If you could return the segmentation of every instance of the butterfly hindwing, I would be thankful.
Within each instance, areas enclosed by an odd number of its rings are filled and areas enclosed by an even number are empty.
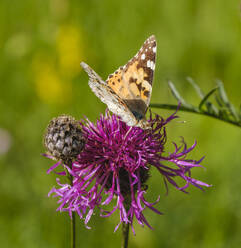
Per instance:
[[[123,101],[108,85],[104,80],[102,80],[100,76],[89,66],[86,63],[82,62],[81,65],[84,70],[85,70],[89,77],[89,83],[88,83],[90,87],[95,94],[101,101],[107,105],[110,111],[121,117],[121,119],[125,122],[130,126],[136,125],[136,121],[134,116],[129,110],[127,106]]]

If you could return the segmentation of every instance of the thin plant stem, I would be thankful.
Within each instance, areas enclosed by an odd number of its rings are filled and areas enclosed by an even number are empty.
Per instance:
[[[75,229],[76,231],[75,226],[76,226],[75,223],[76,223],[75,220],[75,212],[72,212],[71,225],[71,248],[75,248],[76,238],[75,239],[76,235],[74,234],[76,233]],[[69,178],[71,186],[73,186],[73,179],[72,175],[69,175]]]
[[[75,248],[75,239],[76,241],[75,236],[76,236],[75,233],[75,212],[72,212],[71,225],[71,248]]]
[[[121,248],[128,248],[129,234],[129,223],[122,222],[122,237]],[[127,194],[124,202],[124,206],[126,210],[126,212],[128,212],[130,208],[131,200],[131,196],[128,194]]]
[[[76,225],[75,212],[72,212],[70,227],[71,245],[70,247],[73,248],[77,247],[76,246]],[[73,176],[69,174],[69,173],[66,167],[64,167],[66,175],[69,181],[71,186],[73,186]],[[72,165],[72,161],[67,161],[66,164],[71,167]]]
[[[123,221],[122,226],[122,243],[121,248],[128,248],[129,231],[129,223],[124,223]]]
[[[200,111],[198,108],[194,107],[190,108],[185,106],[180,106],[179,109],[181,111],[193,113],[197,114],[211,117],[225,122],[236,126],[241,127],[241,123],[230,120],[225,119],[220,116],[210,113],[206,111]],[[167,104],[150,104],[150,107],[154,108],[167,109],[171,110],[175,110],[179,107],[177,105]]]

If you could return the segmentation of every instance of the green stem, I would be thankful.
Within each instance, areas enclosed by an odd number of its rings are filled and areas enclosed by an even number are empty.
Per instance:
[[[75,248],[75,242],[76,244],[75,240],[76,242],[75,233],[76,233],[75,230],[76,230],[75,227],[75,212],[72,212],[71,225],[71,248]],[[73,176],[71,175],[69,175],[69,178],[71,186],[73,186]]]
[[[179,109],[181,111],[193,113],[201,115],[207,116],[223,121],[227,123],[229,123],[236,126],[241,127],[241,123],[230,120],[224,119],[220,116],[210,113],[206,111],[201,111],[197,108],[196,107],[192,107],[192,108],[184,106],[180,106]],[[167,104],[157,104],[153,103],[155,104],[150,104],[150,107],[155,108],[167,109],[171,110],[175,110],[179,107],[177,105]]]
[[[72,212],[72,216],[70,226],[70,230],[71,242],[71,246],[69,247],[74,248],[75,248],[76,244],[76,226],[75,222],[76,224],[75,217],[75,212]],[[64,167],[66,174],[67,177],[69,181],[71,186],[73,186],[73,176],[69,174],[69,173],[66,167]],[[72,164],[72,162],[70,161],[68,161],[65,163],[69,165],[67,166],[71,166]]]
[[[127,224],[123,222],[122,225],[122,243],[121,248],[128,248],[129,231],[129,223],[127,223]]]
[[[75,239],[76,241],[75,236],[75,212],[72,212],[71,225],[71,248],[75,248]]]
[[[128,248],[129,234],[129,228],[130,224],[128,223],[126,223],[122,222],[122,237],[121,248]],[[126,194],[125,197],[124,205],[126,212],[128,212],[130,208],[131,204],[131,196],[130,194]]]

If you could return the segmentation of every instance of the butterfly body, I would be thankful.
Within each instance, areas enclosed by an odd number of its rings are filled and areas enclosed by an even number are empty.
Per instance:
[[[114,73],[109,75],[106,81],[102,80],[98,74],[86,64],[82,61],[81,65],[87,73],[89,77],[89,86],[98,98],[108,106],[109,110],[120,117],[129,126],[136,126],[144,129],[148,129],[150,125],[145,119],[145,115],[149,105],[152,89],[152,82],[155,68],[156,46],[156,41],[154,36],[150,36],[145,42],[137,54],[125,65],[117,69]]]

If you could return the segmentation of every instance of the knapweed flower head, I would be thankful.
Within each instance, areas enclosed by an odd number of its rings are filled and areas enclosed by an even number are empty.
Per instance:
[[[196,142],[189,149],[184,142],[179,146],[174,143],[174,151],[166,155],[165,146],[167,139],[166,127],[169,122],[177,117],[175,113],[168,118],[164,119],[157,115],[153,116],[151,115],[149,121],[151,126],[151,130],[144,130],[138,127],[129,127],[116,116],[106,112],[95,124],[87,119],[80,122],[83,135],[86,141],[85,147],[71,166],[66,166],[73,179],[72,185],[67,183],[62,183],[57,179],[59,187],[51,189],[50,193],[59,198],[59,206],[57,210],[62,211],[68,211],[72,216],[72,212],[77,212],[81,218],[83,218],[87,227],[89,221],[96,208],[100,209],[102,217],[110,217],[115,211],[119,211],[120,221],[115,230],[118,228],[121,223],[131,224],[133,230],[133,220],[136,219],[141,226],[146,225],[151,228],[143,213],[144,209],[148,208],[158,214],[162,214],[154,206],[160,199],[159,195],[154,203],[147,202],[145,196],[148,190],[147,183],[149,176],[151,167],[155,167],[163,178],[165,187],[169,183],[181,191],[186,192],[186,188],[191,184],[201,189],[205,186],[209,185],[191,177],[191,169],[194,167],[201,167],[201,160],[191,160],[186,158],[189,152],[195,148]],[[181,178],[184,180],[184,186],[179,186],[174,179]],[[111,209],[106,210],[107,205],[112,206]],[[53,170],[57,166],[55,164],[49,171]]]
[[[52,158],[57,160],[61,160],[65,163],[71,162],[83,149],[85,142],[84,138],[82,134],[81,127],[78,121],[71,116],[67,115],[62,115],[52,119],[47,127],[44,137],[44,145],[48,152],[48,156]]]

